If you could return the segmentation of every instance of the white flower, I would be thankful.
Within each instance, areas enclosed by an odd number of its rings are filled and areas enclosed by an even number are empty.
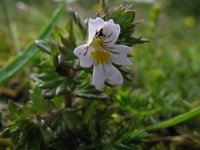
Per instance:
[[[130,65],[131,61],[128,59],[127,54],[130,52],[131,48],[127,46],[115,44],[119,36],[120,32],[120,28],[119,24],[115,24],[113,20],[111,18],[108,22],[98,17],[95,19],[89,19],[88,26],[88,40],[87,44],[82,45],[75,48],[74,52],[76,56],[80,59],[80,65],[83,67],[89,67],[94,66],[93,75],[93,82],[96,88],[97,89],[101,90],[104,84],[105,80],[109,80],[115,84],[122,84],[123,82],[123,78],[121,74],[117,68],[112,65],[112,63],[119,65]]]

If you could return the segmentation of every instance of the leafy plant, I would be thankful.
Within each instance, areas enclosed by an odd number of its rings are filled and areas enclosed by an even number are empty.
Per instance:
[[[40,39],[35,42],[37,46],[45,55],[44,60],[38,67],[38,72],[32,75],[32,79],[36,82],[35,87],[31,92],[31,97],[27,104],[23,105],[10,101],[8,106],[10,113],[9,117],[13,120],[7,127],[4,132],[4,137],[11,137],[16,146],[16,149],[31,150],[48,149],[52,150],[75,149],[130,149],[141,149],[141,144],[148,134],[145,131],[139,127],[140,122],[132,121],[124,118],[119,122],[112,118],[113,114],[118,113],[108,94],[107,94],[102,91],[96,90],[94,86],[90,84],[92,68],[84,69],[79,65],[79,61],[73,52],[77,45],[77,41],[80,41],[86,37],[87,25],[85,20],[71,9],[67,11],[67,22],[65,30],[58,27],[54,27],[53,36],[49,39]],[[118,43],[126,44],[130,46],[145,42],[147,41],[141,38],[136,38],[132,36],[136,26],[137,25],[133,23],[135,18],[135,12],[131,10],[128,10],[128,7],[121,7],[114,9],[107,9],[107,12],[102,12],[102,16],[107,20],[111,18],[115,20],[121,27],[121,31]],[[117,66],[122,73],[125,79],[131,81],[130,72],[127,68],[121,66]],[[113,85],[107,82],[107,87],[112,87]]]

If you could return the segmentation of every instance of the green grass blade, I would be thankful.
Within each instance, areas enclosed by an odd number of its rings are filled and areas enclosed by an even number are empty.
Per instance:
[[[166,121],[164,121],[158,124],[150,126],[145,129],[150,130],[156,130],[165,128],[170,127],[183,122],[192,118],[200,114],[200,106],[199,106],[195,108],[194,108],[191,110],[187,112],[177,116],[173,118]]]
[[[25,51],[18,56],[7,65],[3,68],[0,71],[0,85],[1,85],[7,81],[17,73],[21,70],[22,70],[25,65],[29,62],[30,62],[32,58],[36,55],[39,50],[36,46],[34,42],[34,40],[26,49]],[[44,29],[39,35],[37,38],[38,39],[43,39],[47,37],[51,34],[52,28],[52,22],[55,22],[60,17],[64,10],[64,4],[61,4],[56,10],[52,17],[50,21]]]

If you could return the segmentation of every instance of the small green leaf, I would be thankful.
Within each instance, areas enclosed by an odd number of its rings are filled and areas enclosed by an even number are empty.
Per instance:
[[[65,46],[59,46],[59,49],[62,54],[63,54],[64,58],[67,58],[65,59],[69,61],[70,60],[74,60],[76,58],[73,52],[74,49],[70,49]]]
[[[142,44],[150,41],[142,37],[129,37],[129,40],[127,40],[124,38],[119,39],[117,42],[118,43],[123,44],[128,46],[132,46],[138,44]]]
[[[64,93],[65,93],[65,92],[67,88],[68,83],[67,82],[63,82],[60,86],[57,87],[55,93],[56,95],[60,95]]]
[[[58,64],[57,63],[56,69],[52,68],[54,67],[50,65],[42,65],[41,68],[42,73],[39,75],[34,77],[35,82],[36,80],[36,85],[40,88],[42,89],[42,94],[44,98],[52,98],[56,96],[58,96],[69,90],[73,90],[74,87],[72,86],[73,80],[66,78],[68,77],[68,73],[70,68],[65,66],[66,65]]]
[[[79,97],[89,99],[101,99],[105,100],[108,99],[108,96],[104,93],[100,91],[96,90],[94,86],[85,86],[80,89],[82,90],[77,89],[76,91],[75,89],[73,95]]]
[[[40,40],[36,40],[35,43],[36,44],[39,49],[40,47],[40,50],[46,52],[47,54],[51,54],[51,50],[48,43],[46,42],[48,41]]]
[[[76,13],[73,9],[68,9],[67,13],[69,14],[69,17],[70,15],[73,20],[77,25],[80,29],[80,31],[81,31],[84,38],[86,37],[87,31],[87,26],[82,17]]]
[[[40,88],[54,88],[55,87],[63,81],[63,78],[55,78],[55,79],[48,81],[42,83],[38,85]]]
[[[55,90],[57,89],[45,89],[43,90],[42,91],[42,96],[46,99],[50,99],[54,97],[55,97]]]
[[[48,143],[52,141],[55,139],[55,135],[54,134],[50,129],[49,127],[41,127],[40,130],[42,136],[46,144],[50,144]]]
[[[24,116],[20,115],[19,111],[21,108],[22,107],[18,104],[13,102],[14,101],[9,101],[8,104],[8,109],[11,114],[16,120],[24,118],[22,117]]]
[[[134,23],[135,17],[135,11],[129,10],[128,10],[129,8],[125,6],[124,7],[120,7],[110,11],[106,14],[105,13],[104,17],[106,20],[113,19],[115,23],[119,24],[121,29],[119,37],[117,43],[119,44],[123,44],[128,46],[132,46],[136,44],[144,43],[149,41],[145,39],[140,37],[133,37],[132,35],[135,30],[135,26],[139,23],[138,22]]]
[[[108,13],[108,14],[104,16],[107,20],[112,19],[116,22],[115,23],[119,24],[121,28],[121,32],[122,31],[120,35],[122,37],[124,37],[128,35],[128,36],[132,34],[134,30],[134,24],[133,24],[135,17],[135,11],[129,10],[119,9],[115,9],[117,10],[114,10]]]
[[[67,50],[73,51],[76,46],[74,42],[70,39],[70,36],[67,38],[62,37],[64,36],[60,36],[62,42],[64,46]]]
[[[31,98],[32,102],[29,107],[35,111],[42,114],[42,113],[46,114],[44,113],[49,113],[53,108],[53,103],[51,101],[43,99],[41,96],[41,91],[37,86],[31,93]]]
[[[69,35],[69,40],[73,42],[73,43],[70,44],[74,44],[75,47],[76,45],[75,46],[76,41],[74,33],[74,29],[73,25],[74,27],[72,19],[69,19],[66,25],[66,30],[68,31]]]

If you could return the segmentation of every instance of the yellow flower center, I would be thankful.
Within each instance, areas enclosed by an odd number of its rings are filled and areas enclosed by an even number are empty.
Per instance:
[[[103,43],[103,40],[98,38],[94,38],[91,44],[92,46],[97,47],[102,47]]]
[[[93,59],[99,64],[108,64],[108,60],[110,59],[110,53],[101,49],[93,51],[91,53],[92,60]]]
[[[91,44],[91,46],[95,48],[97,50],[92,51],[91,54],[92,59],[94,60],[99,64],[108,64],[108,62],[110,58],[110,53],[102,49],[103,41],[103,39],[98,38],[94,38]]]

